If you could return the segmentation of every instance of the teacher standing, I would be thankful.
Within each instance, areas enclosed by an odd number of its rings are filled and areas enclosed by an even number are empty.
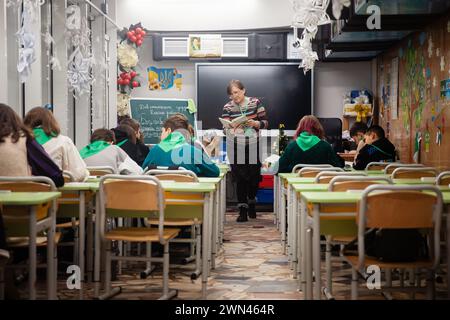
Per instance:
[[[256,195],[261,177],[260,171],[261,167],[261,163],[259,157],[259,130],[268,128],[268,123],[265,108],[259,99],[254,97],[247,97],[245,88],[241,81],[237,80],[231,80],[227,86],[227,90],[230,100],[223,108],[222,118],[231,121],[243,115],[247,116],[247,122],[232,128],[225,129],[227,145],[227,152],[231,167],[233,178],[237,185],[237,191],[239,215],[236,222],[242,222],[249,221],[247,217],[256,218]]]

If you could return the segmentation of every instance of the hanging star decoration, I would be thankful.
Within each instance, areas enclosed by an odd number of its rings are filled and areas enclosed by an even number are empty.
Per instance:
[[[93,79],[90,73],[92,62],[90,57],[84,57],[79,50],[78,50],[70,61],[68,67],[67,73],[68,81],[70,86],[75,92],[76,96],[81,95],[90,91],[90,87],[93,82]]]
[[[294,14],[292,24],[294,31],[294,38],[299,49],[300,58],[302,61],[298,67],[303,69],[305,73],[314,68],[315,63],[318,59],[318,54],[312,50],[312,42],[318,30],[318,26],[331,23],[330,18],[326,12],[330,2],[330,0],[290,0],[293,4]],[[333,14],[336,19],[340,19],[342,7],[349,7],[352,1],[348,0],[332,0],[333,2],[332,8]],[[298,29],[303,29],[300,39],[296,33]]]

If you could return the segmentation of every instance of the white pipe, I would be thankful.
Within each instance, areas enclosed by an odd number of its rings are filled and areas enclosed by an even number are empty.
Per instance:
[[[117,25],[115,21],[114,21],[96,6],[90,1],[88,0],[84,0],[84,1],[97,11],[104,17],[119,30],[123,29]]]

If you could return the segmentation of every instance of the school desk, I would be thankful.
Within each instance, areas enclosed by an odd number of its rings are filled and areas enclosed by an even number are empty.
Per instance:
[[[35,290],[37,261],[36,254],[36,242],[38,233],[42,231],[48,230],[47,237],[47,289],[48,299],[56,299],[56,291],[57,269],[54,256],[56,254],[55,245],[56,206],[55,200],[60,197],[61,192],[0,192],[0,205],[7,206],[24,206],[29,208],[29,296],[30,300],[36,300],[36,288]],[[38,206],[51,202],[52,203],[47,217],[37,221],[36,212]]]
[[[321,213],[320,209],[321,205],[356,204],[361,199],[362,191],[348,192],[302,192],[300,195],[306,205],[306,203],[313,205],[312,217],[313,221],[312,226],[313,230],[312,247],[312,255],[313,267],[315,278],[314,296],[317,300],[321,298],[321,287],[322,289],[320,266],[321,262],[320,251],[320,217],[332,215],[335,217],[347,218],[345,217],[354,217],[355,213],[350,212],[346,213]],[[450,202],[450,192],[442,192],[444,205],[447,207],[444,211],[448,217],[449,211],[448,213]],[[305,269],[302,268],[302,272],[305,272],[307,279],[310,278],[311,263],[311,259],[304,259],[306,263]],[[447,234],[449,234],[450,228],[450,219],[447,219]],[[450,253],[450,241],[447,241],[447,257]],[[305,224],[301,227],[303,227],[302,233],[305,234]],[[307,287],[306,292],[309,291]]]
[[[207,287],[207,282],[209,270],[209,266],[211,259],[211,243],[212,237],[211,235],[213,219],[213,194],[216,189],[215,185],[211,183],[181,182],[176,182],[160,181],[165,191],[170,191],[170,193],[180,195],[199,194],[203,195],[203,213],[202,236],[202,298],[206,299]],[[177,199],[176,200],[181,203],[187,200]],[[166,200],[172,200],[167,198],[166,198]]]

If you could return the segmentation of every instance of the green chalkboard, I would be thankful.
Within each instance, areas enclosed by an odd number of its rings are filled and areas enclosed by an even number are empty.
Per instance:
[[[190,124],[196,129],[196,113],[190,113],[187,108],[188,104],[188,100],[174,99],[158,99],[136,98],[130,100],[131,114],[132,118],[140,122],[141,128],[144,135],[144,142],[147,144],[156,144],[160,142],[161,127],[164,121],[170,116],[176,113],[183,113],[188,119]]]

